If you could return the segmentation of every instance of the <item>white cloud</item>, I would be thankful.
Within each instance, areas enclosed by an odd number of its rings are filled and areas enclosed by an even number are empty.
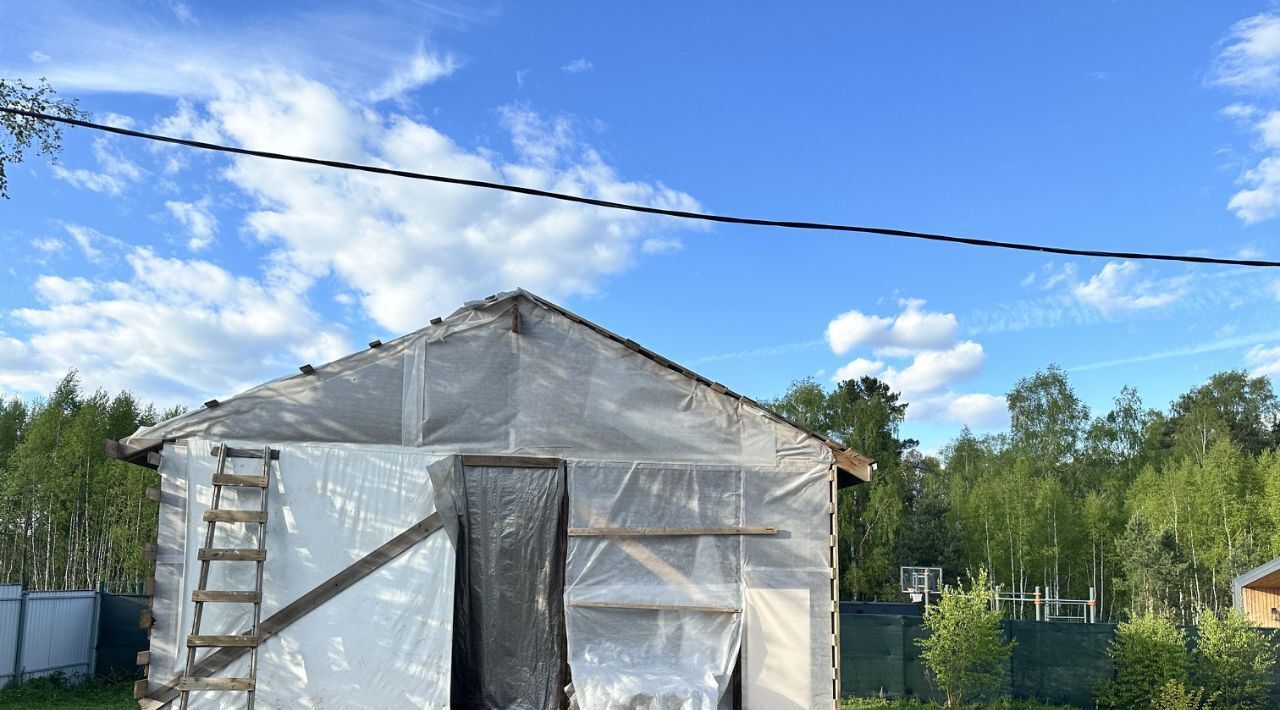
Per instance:
[[[251,198],[254,206],[244,222],[249,235],[277,250],[271,259],[291,278],[305,284],[332,273],[357,295],[365,312],[386,328],[399,332],[413,329],[475,295],[522,286],[554,298],[595,292],[601,278],[628,268],[646,240],[666,240],[671,221],[524,196],[247,158],[235,158],[222,175]],[[239,82],[223,82],[220,96],[201,111],[185,103],[168,124],[170,129],[216,130],[220,140],[247,146],[271,146],[278,151],[387,165],[685,210],[700,208],[692,197],[658,183],[625,181],[579,136],[571,117],[544,118],[525,106],[508,106],[499,113],[517,154],[506,160],[492,151],[470,151],[425,123],[401,116],[385,117],[369,108],[351,104],[329,86],[294,75],[260,72]]]
[[[594,67],[591,62],[584,58],[577,58],[562,66],[561,70],[566,73],[573,74],[579,74],[590,70]]]
[[[139,180],[143,174],[141,169],[113,148],[106,138],[97,138],[93,141],[92,150],[101,171],[93,171],[86,169],[68,169],[61,165],[56,164],[52,166],[53,175],[77,187],[116,196],[120,194],[130,184]]]
[[[646,254],[665,254],[678,252],[683,249],[683,242],[676,238],[652,237],[642,241],[640,250]]]
[[[1107,263],[1100,272],[1091,277],[1087,282],[1077,283],[1070,289],[1077,299],[1096,308],[1104,315],[1125,311],[1137,311],[1167,306],[1182,297],[1186,293],[1187,279],[1174,279],[1161,282],[1141,278],[1139,265],[1131,261],[1113,262]]]
[[[38,297],[47,304],[54,304],[71,303],[84,300],[92,294],[95,287],[90,281],[82,277],[67,279],[57,276],[43,275],[38,277],[34,285]]]
[[[192,251],[200,251],[206,248],[213,242],[217,228],[217,219],[209,210],[210,199],[205,198],[197,202],[166,201],[165,206],[176,220],[185,226],[190,234],[187,244]]]
[[[47,62],[50,58],[47,54],[38,50],[34,50],[27,56],[33,63],[40,64]]]
[[[1264,12],[1236,23],[1231,29],[1224,48],[1217,58],[1210,78],[1213,83],[1247,93],[1273,90],[1280,84],[1280,16],[1269,12]]]
[[[972,341],[964,341],[947,350],[939,351],[924,351],[917,354],[909,365],[900,371],[890,367],[880,375],[894,388],[900,391],[909,399],[915,396],[933,393],[976,375],[980,372],[985,361],[985,354],[981,345]]]
[[[1261,345],[1255,345],[1244,353],[1244,361],[1251,369],[1253,376],[1280,377],[1280,346],[1267,348]]]
[[[934,421],[966,426],[976,430],[992,430],[1007,427],[1010,420],[1005,397],[982,393],[958,394],[949,392],[941,395],[911,400],[907,412],[907,419],[915,421]]]
[[[1210,78],[1211,83],[1259,99],[1273,101],[1280,84],[1280,14],[1265,12],[1235,23],[1224,43],[1224,47],[1216,59]],[[1228,200],[1227,208],[1246,224],[1257,223],[1280,215],[1280,157],[1272,154],[1261,157],[1257,163],[1243,172],[1238,181],[1243,187]],[[1254,103],[1235,102],[1221,110],[1221,115],[1240,121],[1257,135],[1257,148],[1273,153],[1280,149],[1280,111],[1260,107]]]
[[[954,343],[958,332],[958,324],[954,314],[923,311],[924,301],[916,298],[899,301],[904,310],[894,317],[867,315],[855,310],[849,311],[838,316],[829,323],[826,330],[826,338],[834,353],[842,355],[857,347],[876,347],[889,356],[899,356],[916,350],[945,348]]]
[[[117,239],[103,234],[91,228],[74,224],[68,224],[63,226],[74,240],[84,256],[90,263],[99,264],[105,263],[111,259],[103,254],[101,247],[118,248],[122,246],[122,242]]]
[[[882,361],[874,361],[864,358],[857,358],[837,369],[831,379],[835,382],[842,382],[848,380],[856,380],[862,377],[878,375],[884,368],[886,364]]]
[[[44,237],[31,240],[30,245],[37,250],[46,254],[56,254],[65,251],[66,247],[66,243],[60,239],[53,237]]]
[[[450,54],[439,55],[427,52],[420,46],[410,59],[407,65],[398,70],[369,94],[369,100],[375,103],[400,96],[406,93],[449,76],[457,70],[460,63]]]
[[[352,349],[344,334],[323,323],[308,306],[305,297],[270,276],[265,281],[236,275],[206,261],[164,258],[145,248],[133,248],[124,255],[129,268],[122,281],[41,277],[36,287],[48,305],[11,311],[11,318],[34,331],[26,343],[0,334],[0,389],[21,392],[41,392],[70,368],[79,369],[88,385],[130,389],[145,399],[166,403],[187,402],[210,394],[231,394],[304,362],[326,362]]]
[[[985,352],[982,345],[971,340],[958,341],[959,324],[954,314],[925,311],[923,299],[904,299],[899,301],[902,311],[893,317],[870,315],[854,310],[844,313],[832,320],[826,330],[826,342],[835,354],[845,354],[857,348],[871,349],[877,358],[911,358],[905,367],[887,366],[883,359],[857,357],[839,368],[831,379],[836,382],[873,375],[884,381],[909,404],[907,417],[912,420],[963,424],[978,429],[997,428],[1008,419],[1004,398],[984,393],[957,393],[953,386],[979,375],[985,363]],[[1039,277],[1032,273],[1031,282]]]

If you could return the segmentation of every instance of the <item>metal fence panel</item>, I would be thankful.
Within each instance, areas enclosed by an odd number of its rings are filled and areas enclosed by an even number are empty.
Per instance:
[[[48,591],[27,593],[21,631],[20,679],[24,680],[60,671],[67,675],[88,674],[93,672],[93,650],[97,625],[97,591]]]
[[[21,585],[13,584],[0,585],[0,688],[12,680],[17,658],[16,640],[18,636],[23,593]]]

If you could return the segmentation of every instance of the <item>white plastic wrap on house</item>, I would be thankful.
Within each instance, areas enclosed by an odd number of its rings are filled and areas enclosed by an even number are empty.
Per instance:
[[[743,492],[744,518],[754,524],[778,524],[777,536],[743,536],[743,578],[745,590],[747,635],[743,647],[743,707],[776,710],[829,707],[833,696],[832,598],[831,517],[825,513],[830,499],[829,467],[819,465],[806,469],[757,467],[745,471]]]
[[[616,707],[609,698],[630,698],[631,707],[717,707],[741,646],[745,708],[831,707],[831,563],[828,471],[835,458],[824,442],[634,351],[520,291],[462,308],[436,325],[233,397],[140,431],[127,442],[140,447],[167,440],[160,470],[164,480],[152,654],[152,687],[180,672],[203,529],[199,517],[210,496],[210,441],[277,442],[285,452],[272,496],[265,614],[269,614],[432,511],[427,464],[449,454],[470,453],[554,456],[570,461],[571,527],[776,525],[778,535],[665,538],[571,538],[566,583],[568,599],[732,608],[742,613],[567,608],[568,647],[577,699],[584,710]],[[446,535],[436,534],[265,645],[259,677],[287,691],[276,699],[290,707],[433,706],[448,702],[454,550]],[[211,618],[232,622],[233,605],[210,605]],[[405,645],[425,649],[383,659],[383,651]],[[675,701],[674,687],[691,693],[688,706]],[[240,563],[242,575],[252,575],[252,564]]]
[[[266,708],[328,708],[449,707],[455,553],[447,535],[439,531],[290,625],[259,648],[257,705]],[[262,616],[267,617],[435,511],[427,465],[440,457],[415,450],[387,446],[282,444],[270,491]],[[211,477],[216,464],[209,441],[188,439],[185,446],[166,445],[160,470],[164,481],[151,661],[149,680],[153,689],[183,672],[193,604],[188,600],[198,580],[196,550],[204,545],[206,526],[200,518],[211,499]],[[251,605],[206,604],[201,629],[204,634],[247,633],[250,623]],[[214,561],[206,589],[253,590],[254,563]],[[256,543],[256,525],[217,525],[216,547],[253,547]],[[193,692],[192,708],[242,708],[245,694],[232,692]],[[225,488],[222,508],[258,508],[258,490]],[[234,473],[260,472],[261,459],[230,459]],[[223,676],[247,676],[247,655],[217,674]],[[232,445],[259,449],[262,444],[241,441]]]
[[[568,548],[565,589],[569,662],[577,701],[582,708],[633,708],[715,710],[727,689],[739,647],[742,599],[740,539],[736,536],[619,537],[570,536]],[[569,465],[569,527],[721,527],[742,525],[742,472],[739,468],[685,464],[636,464],[572,461]],[[708,610],[579,607],[575,601],[708,607]]]
[[[441,322],[392,341],[316,367],[311,374],[286,376],[224,401],[216,407],[200,409],[135,433],[130,444],[188,437],[283,441],[319,441],[397,444],[443,453],[532,454],[605,460],[652,461],[670,460],[749,465],[776,465],[790,461],[833,460],[830,452],[820,440],[774,420],[756,407],[720,393],[587,328],[515,291],[494,301],[462,309]],[[512,332],[512,309],[519,310],[519,333]]]

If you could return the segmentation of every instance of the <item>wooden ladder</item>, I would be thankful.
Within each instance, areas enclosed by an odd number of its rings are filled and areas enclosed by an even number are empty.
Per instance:
[[[205,546],[198,551],[200,566],[198,583],[191,596],[195,605],[191,635],[187,639],[188,650],[184,675],[178,680],[181,710],[187,710],[190,691],[247,691],[247,709],[253,710],[256,689],[257,652],[261,615],[263,576],[266,554],[266,529],[271,461],[279,457],[279,452],[266,446],[261,450],[236,449],[220,444],[212,452],[218,459],[212,479],[213,490],[211,507],[204,512],[203,519],[207,524]],[[193,676],[198,648],[246,647],[250,649],[248,677]],[[202,614],[205,603],[253,604],[252,626],[248,634],[226,635],[201,635]],[[250,591],[206,590],[211,561],[250,561],[256,563],[255,587]],[[216,527],[219,523],[254,524],[258,526],[256,548],[213,548]],[[229,486],[261,489],[259,510],[221,509],[222,489]],[[263,463],[260,475],[239,475],[227,472],[228,458],[261,458]]]

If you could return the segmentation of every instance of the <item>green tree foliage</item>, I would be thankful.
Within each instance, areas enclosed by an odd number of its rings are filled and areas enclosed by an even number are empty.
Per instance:
[[[119,438],[157,420],[152,407],[141,407],[128,392],[110,396],[101,391],[84,393],[74,371],[62,380],[47,398],[28,405],[16,399],[0,402],[0,580],[37,589],[94,588],[102,581],[109,589],[132,590],[150,574],[142,556],[142,544],[155,538],[156,504],[146,499],[145,488],[159,484],[155,472],[103,457],[102,443],[105,438]]]
[[[899,537],[911,519],[911,507],[920,484],[920,470],[911,470],[904,462],[904,455],[916,446],[917,441],[899,438],[899,429],[908,407],[884,382],[870,376],[839,383],[831,392],[811,378],[795,382],[781,398],[767,404],[799,425],[821,432],[875,459],[879,467],[870,484],[842,489],[838,503],[838,522],[841,533],[839,547],[842,597],[855,599],[891,598],[899,593],[898,559]]]
[[[1216,697],[1211,696],[1207,697],[1204,688],[1188,688],[1183,684],[1176,681],[1169,681],[1163,685],[1152,699],[1151,706],[1152,710],[1208,710],[1218,706]]]
[[[1254,627],[1243,613],[1235,608],[1218,613],[1206,609],[1200,619],[1193,668],[1193,676],[1196,682],[1222,706],[1244,710],[1260,710],[1266,706],[1273,680],[1270,673],[1276,662],[1276,653],[1268,636]]]
[[[0,197],[8,198],[8,185],[6,166],[21,163],[27,150],[35,149],[39,155],[55,156],[61,151],[62,125],[51,121],[7,113],[0,113],[0,151]],[[0,106],[68,118],[87,119],[89,114],[79,109],[76,101],[57,98],[55,90],[42,78],[34,87],[20,79],[9,80],[0,78]]]
[[[937,606],[926,610],[924,625],[930,635],[917,641],[924,662],[934,683],[945,695],[948,707],[955,707],[986,694],[998,687],[1004,673],[1004,665],[1010,657],[1014,643],[1005,639],[1000,613],[992,609],[992,596],[985,572],[980,570],[975,576],[972,586],[966,590],[963,586],[945,587]]]
[[[1171,682],[1185,689],[1189,680],[1189,662],[1185,634],[1167,614],[1141,614],[1117,627],[1115,638],[1109,646],[1108,653],[1114,664],[1114,679],[1099,687],[1096,696],[1100,708],[1112,708],[1126,710],[1151,707],[1156,698],[1165,695],[1165,686]]]

